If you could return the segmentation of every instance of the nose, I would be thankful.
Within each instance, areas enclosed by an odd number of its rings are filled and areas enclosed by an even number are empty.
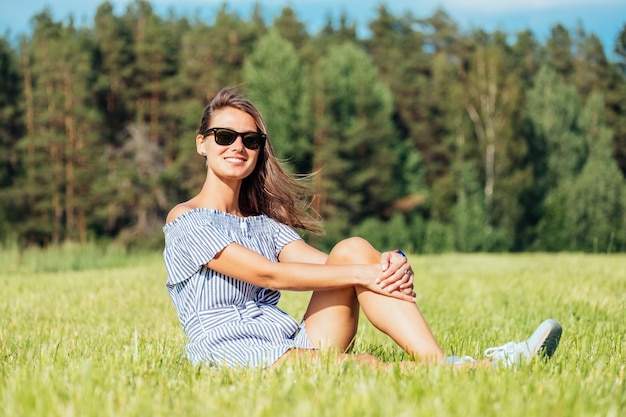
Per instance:
[[[231,147],[235,147],[236,149],[241,150],[245,148],[245,147],[243,144],[243,139],[241,134],[238,134],[235,139],[235,140],[231,145]]]

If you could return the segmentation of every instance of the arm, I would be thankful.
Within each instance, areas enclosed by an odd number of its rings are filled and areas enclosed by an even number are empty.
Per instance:
[[[328,255],[306,243],[304,240],[294,240],[283,247],[279,255],[279,262],[298,262],[302,263],[325,264],[327,261]]]
[[[263,256],[236,243],[232,243],[225,248],[206,265],[216,271],[266,288],[277,289],[306,291],[311,290],[328,290],[358,285],[363,286],[375,292],[413,302],[413,297],[397,291],[391,293],[383,289],[378,285],[377,280],[388,278],[389,271],[381,272],[381,264],[359,265],[324,265],[326,255],[305,244],[308,248],[300,245],[292,246],[297,242],[292,242],[285,247],[280,257],[280,262],[272,262]],[[299,249],[303,251],[300,255],[295,255]]]
[[[381,273],[388,272],[385,279],[381,276],[381,280],[377,282],[381,288],[386,288],[387,292],[401,291],[412,297],[416,296],[413,290],[413,273],[404,275],[404,270],[408,268],[410,271],[410,265],[406,257],[396,251],[389,251],[381,254],[380,269]],[[290,243],[284,247],[279,256],[279,262],[300,262],[320,264],[326,263],[328,255],[311,246],[302,240],[297,240]]]

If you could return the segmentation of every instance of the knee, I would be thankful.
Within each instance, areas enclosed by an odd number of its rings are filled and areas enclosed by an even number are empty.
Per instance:
[[[333,248],[330,254],[335,260],[344,263],[361,263],[378,262],[380,254],[368,241],[360,237],[350,237],[338,242]]]

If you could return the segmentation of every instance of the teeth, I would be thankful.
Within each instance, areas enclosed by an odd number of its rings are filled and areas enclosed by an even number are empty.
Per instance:
[[[245,162],[245,160],[237,158],[225,158],[226,161],[235,162]]]

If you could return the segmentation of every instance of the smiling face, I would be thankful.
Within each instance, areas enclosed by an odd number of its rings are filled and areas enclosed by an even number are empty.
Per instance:
[[[261,150],[252,150],[245,147],[239,135],[232,144],[226,146],[218,145],[215,141],[214,133],[210,133],[206,136],[199,134],[196,138],[197,151],[202,155],[206,155],[209,174],[213,174],[224,182],[241,181],[252,173],[256,165]],[[249,114],[241,110],[231,107],[226,107],[213,112],[208,128],[227,128],[239,132],[258,131],[254,118]]]

